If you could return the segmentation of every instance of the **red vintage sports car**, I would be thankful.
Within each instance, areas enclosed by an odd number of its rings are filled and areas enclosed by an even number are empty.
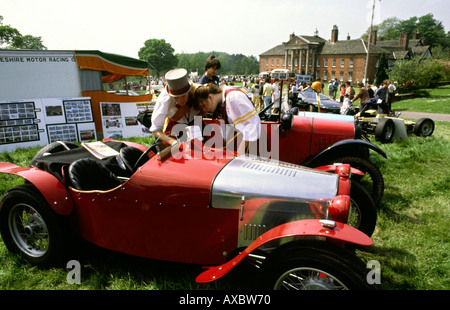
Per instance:
[[[210,151],[196,139],[158,151],[156,143],[148,148],[136,143],[105,140],[106,145],[118,153],[100,160],[85,148],[65,145],[60,152],[60,143],[48,145],[34,158],[31,167],[20,167],[10,163],[0,163],[0,172],[20,176],[26,180],[24,184],[8,190],[2,197],[0,208],[0,231],[6,247],[12,252],[20,254],[32,263],[41,266],[49,266],[68,259],[65,255],[72,235],[104,248],[133,255],[162,260],[205,265],[209,268],[196,279],[200,283],[210,282],[220,278],[257,250],[258,257],[264,257],[258,283],[267,288],[286,289],[365,289],[374,287],[365,280],[369,270],[345,245],[369,246],[373,243],[366,234],[346,223],[350,212],[350,197],[351,167],[345,164],[333,166],[334,174],[283,162],[275,162],[249,155],[226,154],[221,158],[207,156]]]

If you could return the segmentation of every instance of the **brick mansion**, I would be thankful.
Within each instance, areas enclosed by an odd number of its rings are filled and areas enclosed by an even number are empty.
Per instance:
[[[407,59],[417,56],[425,58],[431,55],[430,49],[417,33],[410,39],[408,33],[401,33],[398,40],[377,40],[377,31],[372,31],[370,38],[370,43],[362,39],[350,39],[350,35],[344,40],[338,40],[339,31],[335,24],[331,32],[331,40],[326,40],[318,36],[317,30],[314,36],[299,35],[291,34],[288,41],[274,47],[259,55],[260,59],[260,72],[278,69],[288,69],[297,74],[312,75],[315,79],[320,78],[324,81],[330,81],[334,79],[341,81],[350,81],[354,83],[358,81],[363,81],[367,54],[369,49],[367,72],[368,82],[373,84],[380,56],[384,53],[388,59],[389,69],[392,69],[393,64],[396,60]]]

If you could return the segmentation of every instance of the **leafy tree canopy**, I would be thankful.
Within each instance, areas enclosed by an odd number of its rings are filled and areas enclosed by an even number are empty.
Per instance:
[[[30,35],[22,35],[17,29],[12,27],[9,25],[3,25],[3,16],[0,16],[0,48],[9,49],[23,49],[44,50],[48,49],[43,45],[41,37],[37,37]]]
[[[183,53],[177,55],[179,61],[178,66],[186,69],[190,72],[198,72],[199,76],[203,75],[205,70],[204,67],[207,59],[210,55],[214,55],[221,61],[221,67],[218,74],[223,76],[228,75],[250,75],[259,73],[259,62],[255,56],[247,56],[240,54],[230,54],[223,52],[210,51],[212,52],[198,52],[193,54]]]
[[[145,41],[144,46],[139,50],[138,55],[141,60],[148,62],[151,68],[156,71],[156,75],[160,76],[176,66],[178,62],[177,58],[174,54],[174,50],[169,42],[168,44],[164,39],[150,39]]]
[[[430,13],[420,17],[412,17],[406,20],[401,20],[396,17],[388,18],[378,25],[373,25],[373,30],[377,30],[377,38],[384,40],[398,40],[400,33],[409,33],[410,37],[417,32],[422,39],[425,39],[427,45],[434,46],[450,47],[450,32],[446,33],[442,22],[435,19],[432,13]],[[367,39],[370,30],[370,26],[362,37],[363,39]]]

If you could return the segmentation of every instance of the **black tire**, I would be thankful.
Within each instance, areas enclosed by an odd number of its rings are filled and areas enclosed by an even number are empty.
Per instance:
[[[434,121],[431,119],[427,118],[423,118],[421,119],[420,119],[415,123],[413,131],[416,136],[420,136],[425,137],[431,136],[434,131],[435,127]]]
[[[63,220],[63,218],[54,212],[34,186],[30,184],[25,184],[12,188],[5,193],[0,203],[0,232],[4,243],[8,250],[13,253],[18,254],[34,265],[44,268],[55,266],[59,266],[63,262],[67,241],[66,225]]]
[[[56,141],[44,147],[36,153],[36,154],[31,161],[31,165],[33,165],[35,160],[47,155],[52,154],[53,154],[67,150],[68,150],[80,147],[75,143],[68,141]]]
[[[350,251],[325,242],[304,240],[280,248],[271,253],[262,265],[259,281],[263,289],[291,289],[296,290],[321,289],[344,290],[349,289],[356,290],[377,288],[367,282],[366,277],[368,270],[363,262]]]
[[[394,136],[395,130],[395,125],[393,120],[388,118],[381,118],[375,129],[375,139],[383,143],[387,143],[391,142]]]
[[[365,176],[361,176],[356,174],[352,174],[352,180],[358,181],[370,194],[375,204],[378,205],[384,193],[384,179],[379,169],[370,161],[362,158],[349,156],[345,157],[337,158],[333,163],[343,163],[348,164],[352,167],[363,172]]]
[[[368,236],[372,236],[376,226],[377,218],[377,213],[376,206],[372,198],[368,192],[359,182],[352,180],[351,183],[351,189],[350,193],[351,203],[349,218],[347,224],[356,228],[364,233]]]

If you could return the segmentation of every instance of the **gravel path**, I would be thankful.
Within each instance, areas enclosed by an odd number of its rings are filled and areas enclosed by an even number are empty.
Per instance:
[[[450,114],[427,113],[417,112],[416,112],[398,111],[401,113],[399,117],[402,118],[421,119],[419,118],[429,118],[433,120],[434,121],[450,121]]]

